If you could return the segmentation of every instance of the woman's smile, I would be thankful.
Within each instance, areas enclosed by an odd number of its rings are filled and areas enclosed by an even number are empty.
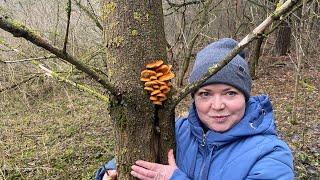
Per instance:
[[[195,94],[195,100],[196,110],[200,120],[205,125],[210,129],[217,132],[224,132],[230,129],[241,120],[244,115],[245,109],[245,97],[243,93],[235,88],[231,86],[224,84],[211,84],[200,88]]]

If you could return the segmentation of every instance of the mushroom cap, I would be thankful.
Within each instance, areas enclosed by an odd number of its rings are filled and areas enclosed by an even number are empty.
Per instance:
[[[146,86],[151,86],[159,84],[156,82],[158,81],[153,80],[155,81],[151,81],[145,82],[144,86],[145,85]]]
[[[167,96],[163,93],[156,94],[157,97],[162,97],[163,98]]]
[[[150,96],[150,100],[153,101],[158,101],[158,100],[157,96]]]
[[[144,87],[144,90],[152,92],[155,90],[151,87]]]
[[[167,85],[167,83],[162,81],[156,80],[157,83],[162,86],[163,85]]]
[[[162,102],[160,101],[152,101],[153,104],[158,105],[162,105]]]
[[[158,72],[156,75],[156,77],[159,77],[163,75],[163,73],[162,72]]]
[[[146,67],[151,69],[152,68],[156,68],[162,65],[163,63],[163,61],[161,60],[157,60],[157,61],[147,64]]]
[[[163,72],[161,73],[166,74],[170,72],[172,67],[172,65],[166,65],[164,64],[162,65],[155,70],[157,73],[159,72]]]
[[[161,87],[158,85],[153,85],[152,87],[155,89],[159,89]]]
[[[164,93],[167,94],[170,90],[170,88],[169,87],[165,88],[162,89],[162,90],[161,89],[161,86],[160,89],[161,90],[163,94]]]
[[[159,99],[157,100],[161,101],[161,102],[166,100],[168,98],[166,97],[159,97]]]
[[[151,76],[155,76],[156,74],[156,72],[155,71],[146,69],[147,70],[143,70],[141,73],[141,77],[144,78],[149,78]]]
[[[157,80],[157,76],[152,76],[151,75],[150,80]]]
[[[161,85],[160,88],[161,92],[163,90],[171,89],[166,85]]]
[[[161,93],[161,91],[159,90],[154,90],[151,94],[151,96]]]
[[[164,74],[168,73],[169,71],[170,70],[168,65],[162,64],[164,65],[162,65],[155,70],[157,72],[162,72]]]
[[[146,82],[151,81],[149,78],[142,78],[144,77],[140,78],[140,81]]]
[[[159,81],[167,81],[175,77],[175,76],[172,72],[168,72],[170,73],[164,75],[160,77],[159,76]]]

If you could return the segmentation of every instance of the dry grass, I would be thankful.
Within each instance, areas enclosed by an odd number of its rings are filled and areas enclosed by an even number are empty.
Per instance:
[[[1,94],[0,129],[0,179],[91,179],[96,169],[112,156],[112,151],[114,142],[112,138],[113,134],[109,119],[106,105],[78,91],[54,82],[46,82],[52,80],[45,80],[45,88],[39,90],[37,97],[32,96],[33,92],[28,91],[28,89],[18,89]],[[28,96],[26,100],[23,96]]]

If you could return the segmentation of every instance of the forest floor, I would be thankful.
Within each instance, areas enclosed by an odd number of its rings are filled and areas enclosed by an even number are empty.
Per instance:
[[[35,80],[13,90],[0,93],[0,179],[92,179],[97,168],[112,157],[114,144],[112,127],[108,117],[106,105],[87,95],[55,81],[41,78]],[[287,57],[275,59],[271,57],[262,57],[257,79],[253,81],[253,94],[268,94],[273,104],[277,126],[280,137],[288,143],[294,154],[296,179],[320,179],[320,161],[319,157],[320,149],[319,134],[320,128],[320,82],[320,65],[318,56],[305,62],[296,105],[294,109],[294,98],[295,70],[294,63]],[[177,115],[185,115],[191,100],[189,96],[177,107]],[[296,114],[296,119],[292,118],[294,113]]]

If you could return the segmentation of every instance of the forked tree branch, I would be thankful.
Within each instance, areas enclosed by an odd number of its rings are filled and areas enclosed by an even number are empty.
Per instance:
[[[52,45],[46,40],[27,27],[9,18],[2,15],[0,15],[0,28],[12,34],[16,37],[22,37],[27,40],[36,45],[45,49],[50,52],[54,54],[58,57],[68,62],[73,65],[79,70],[85,73],[99,83],[107,90],[109,91],[110,95],[118,96],[118,90],[113,86],[104,78],[99,74],[88,66],[73,56],[67,53],[64,53],[63,50],[59,49],[56,47]]]
[[[208,68],[208,72],[204,75],[197,81],[193,83],[189,84],[182,89],[178,90],[177,93],[174,94],[172,98],[172,103],[170,103],[170,107],[175,107],[178,103],[192,91],[196,89],[203,83],[213,75],[215,74],[226,65],[243,49],[251,42],[260,36],[264,34],[263,33],[274,21],[278,20],[281,16],[285,16],[287,13],[291,13],[290,9],[291,10],[301,2],[301,0],[287,0],[283,5],[278,8],[268,17],[257,27],[250,33],[238,43],[238,45],[227,54],[223,59],[223,60],[216,64]]]

